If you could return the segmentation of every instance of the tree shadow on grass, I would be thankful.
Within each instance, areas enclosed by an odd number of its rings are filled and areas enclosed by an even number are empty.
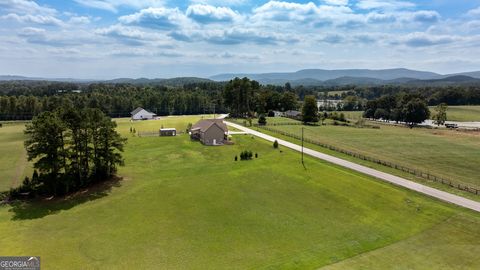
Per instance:
[[[41,218],[46,216],[60,213],[62,211],[68,210],[78,205],[99,199],[109,195],[114,187],[120,187],[122,178],[118,177],[113,178],[103,182],[97,183],[89,187],[63,197],[48,199],[38,199],[22,201],[16,201],[9,204],[11,208],[8,211],[14,213],[11,220],[29,220]]]

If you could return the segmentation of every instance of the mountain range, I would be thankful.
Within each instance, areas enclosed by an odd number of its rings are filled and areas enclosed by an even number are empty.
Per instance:
[[[396,69],[383,69],[379,70],[361,69],[328,70],[320,69],[307,69],[294,72],[272,73],[239,73],[219,74],[209,78],[216,81],[226,81],[236,77],[247,77],[259,81],[260,83],[267,84],[281,85],[289,82],[293,85],[321,85],[328,86],[353,84],[360,85],[402,84],[413,84],[422,83],[422,81],[427,81],[434,84],[438,79],[440,83],[463,83],[480,81],[480,71],[451,74],[444,75],[432,72],[400,68]]]
[[[219,74],[208,78],[186,77],[182,77],[167,79],[156,79],[140,78],[136,79],[128,78],[119,78],[111,80],[86,80],[67,78],[46,78],[15,76],[8,75],[4,76],[0,76],[0,81],[57,81],[87,83],[93,82],[116,83],[149,84],[175,86],[179,86],[190,83],[196,83],[218,81],[227,81],[236,77],[247,77],[251,79],[256,80],[263,84],[283,85],[288,82],[293,86],[301,85],[308,86],[330,86],[353,85],[375,85],[396,84],[419,85],[474,84],[480,83],[480,71],[450,74],[441,74],[425,71],[420,71],[401,68],[395,69],[381,69],[377,70],[363,69],[348,69],[336,70],[314,69],[306,69],[293,72],[263,73],[237,73]]]

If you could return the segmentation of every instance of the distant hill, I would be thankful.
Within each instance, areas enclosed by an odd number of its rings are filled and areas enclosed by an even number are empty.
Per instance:
[[[68,78],[49,78],[33,77],[29,77],[13,75],[0,75],[0,81],[50,81],[69,82],[83,82],[87,80]]]
[[[463,85],[480,84],[480,79],[471,77],[470,76],[460,75],[456,75],[452,76],[446,77],[440,79],[432,80],[412,80],[404,84],[411,85],[424,85],[433,86],[454,85]]]
[[[426,71],[420,71],[401,68],[395,69],[382,69],[378,70],[364,69],[350,69],[336,70],[314,69],[306,69],[295,72],[259,73],[233,73],[216,75],[209,78],[188,77],[166,78],[156,78],[152,79],[146,78],[120,78],[109,80],[84,80],[68,78],[47,78],[29,77],[10,75],[0,75],[0,81],[55,81],[81,83],[126,83],[139,85],[143,84],[152,85],[162,85],[175,87],[193,83],[207,83],[217,81],[228,81],[236,77],[246,77],[258,81],[263,84],[279,85],[283,85],[288,82],[293,86],[327,86],[360,85],[364,86],[397,84],[418,85],[431,85],[435,86],[457,84],[478,84],[480,79],[480,71],[468,72],[444,75]]]
[[[139,79],[124,78],[112,79],[114,80],[101,81],[99,82],[108,83],[119,83],[142,84],[160,85],[171,86],[182,86],[186,84],[197,83],[213,82],[212,80],[203,78],[191,77],[176,77],[178,78],[163,79],[159,79],[137,78]]]
[[[140,78],[136,79],[130,78],[120,78],[109,80],[87,80],[67,78],[51,78],[29,77],[10,75],[0,75],[0,81],[51,81],[66,82],[89,83],[114,83],[145,84],[157,85],[174,86],[182,86],[186,84],[194,83],[213,82],[212,80],[203,78],[191,77],[181,77],[166,79],[156,79]]]
[[[473,71],[475,72],[470,72],[458,73],[454,74],[446,75],[446,77],[457,76],[466,76],[478,79],[480,79],[480,71]]]
[[[398,68],[400,69],[386,69],[380,70],[358,69],[333,70],[315,69],[306,69],[295,72],[277,73],[245,74],[221,74],[210,77],[210,79],[218,81],[224,81],[229,80],[235,77],[248,77],[252,79],[257,80],[262,83],[280,84],[285,81],[292,81],[310,79],[321,81],[333,80],[344,77],[349,78],[367,78],[383,80],[393,80],[399,78],[408,78],[424,80],[427,79],[438,79],[442,77],[442,75],[432,72],[420,71]]]

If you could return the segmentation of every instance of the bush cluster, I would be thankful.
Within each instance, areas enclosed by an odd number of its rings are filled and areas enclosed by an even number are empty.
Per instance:
[[[240,153],[240,160],[251,160],[253,157],[253,153],[254,152],[245,150]]]

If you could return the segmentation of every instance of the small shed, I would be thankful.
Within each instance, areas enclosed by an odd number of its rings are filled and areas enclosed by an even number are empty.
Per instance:
[[[176,136],[176,132],[177,133],[175,128],[163,128],[161,129],[160,130],[160,136]]]

